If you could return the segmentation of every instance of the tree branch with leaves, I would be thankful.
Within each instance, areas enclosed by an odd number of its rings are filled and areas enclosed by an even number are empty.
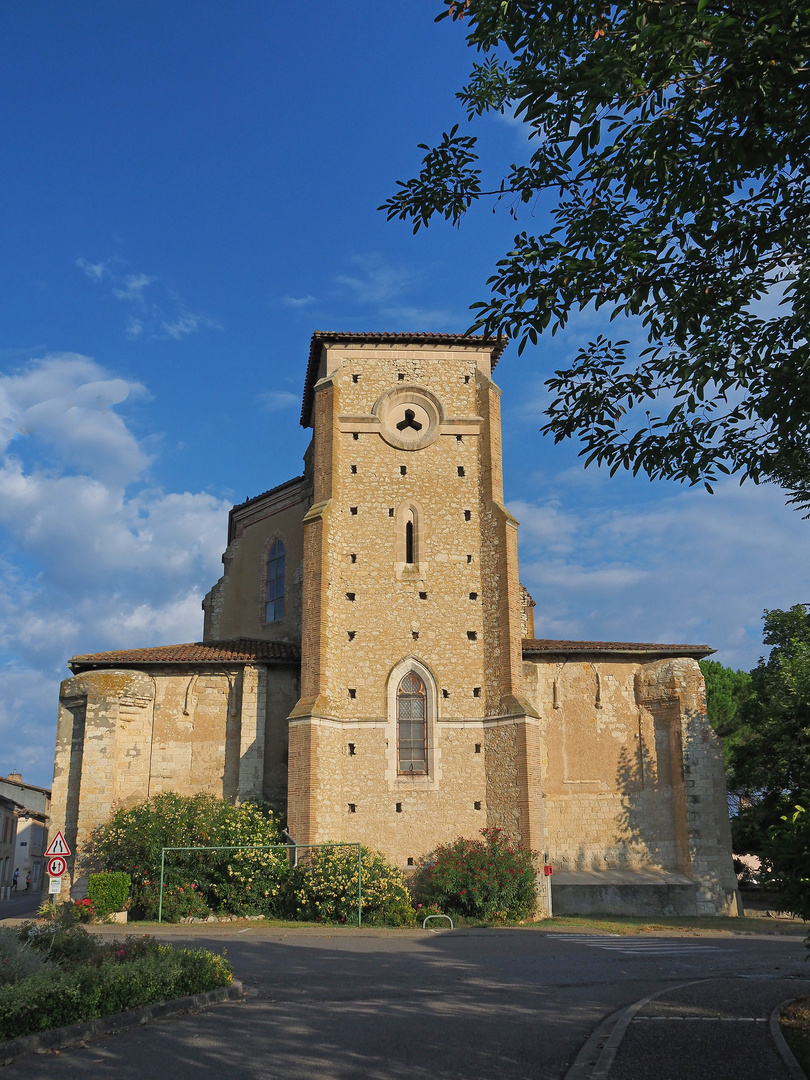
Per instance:
[[[810,2],[783,0],[767,5],[747,0],[595,4],[578,0],[447,0],[439,18],[455,21],[481,58],[458,95],[471,125],[486,113],[513,111],[531,136],[528,160],[504,166],[500,180],[484,186],[477,136],[454,127],[425,155],[420,172],[382,205],[389,219],[410,220],[415,233],[439,216],[457,226],[481,199],[505,205],[513,219],[545,193],[555,199],[546,231],[519,233],[489,279],[489,297],[472,305],[474,330],[516,338],[519,349],[565,327],[573,313],[590,308],[616,318],[630,315],[643,329],[648,344],[634,356],[627,340],[600,336],[547,381],[554,395],[542,431],[558,440],[578,437],[587,461],[710,487],[723,474],[780,484],[794,505],[810,511],[810,382],[808,232],[810,217]]]

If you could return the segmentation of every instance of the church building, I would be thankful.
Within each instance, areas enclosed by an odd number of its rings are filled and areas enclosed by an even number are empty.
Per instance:
[[[86,846],[93,829],[119,805],[142,801],[161,791],[208,792],[228,800],[264,799],[286,810],[288,831],[298,844],[357,840],[382,851],[405,871],[438,844],[496,826],[552,862],[554,911],[656,914],[737,914],[739,900],[732,865],[722,754],[706,717],[703,681],[697,661],[711,652],[708,646],[535,639],[532,600],[518,578],[518,523],[503,504],[500,395],[492,375],[505,344],[471,335],[315,333],[311,341],[300,423],[313,431],[301,475],[231,509],[223,575],[205,597],[203,642],[74,656],[61,690],[52,815],[76,855],[71,869],[75,890],[87,868]]]

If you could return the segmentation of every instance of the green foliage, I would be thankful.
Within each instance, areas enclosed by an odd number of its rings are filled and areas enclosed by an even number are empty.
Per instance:
[[[420,862],[413,886],[416,899],[432,912],[431,904],[444,913],[497,921],[506,919],[517,920],[528,917],[533,910],[536,900],[534,856],[532,852],[508,840],[499,829],[483,829],[482,840],[459,838],[451,844],[442,845]]]
[[[128,906],[131,881],[130,875],[121,871],[90,874],[88,878],[88,899],[92,902],[95,916],[103,918],[113,913],[125,910]]]
[[[106,869],[131,874],[133,912],[136,917],[157,918],[161,851],[162,847],[231,847],[224,851],[175,851],[166,853],[164,885],[164,916],[169,922],[186,914],[207,915],[211,909],[236,914],[274,914],[283,907],[285,882],[289,872],[286,851],[239,851],[237,847],[284,844],[280,824],[266,804],[244,803],[237,807],[204,793],[189,798],[166,792],[138,806],[118,809],[109,823],[97,830],[93,843],[93,856]]]
[[[80,965],[91,965],[100,963],[104,955],[103,948],[96,939],[77,924],[76,917],[71,905],[65,904],[56,919],[43,924],[31,922],[23,923],[18,932],[19,940],[36,952],[63,969]]]
[[[35,974],[45,973],[53,968],[53,964],[20,938],[16,929],[9,927],[0,927],[0,985],[12,985]]]
[[[783,815],[779,822],[770,827],[764,851],[771,866],[773,883],[777,888],[780,904],[784,909],[805,920],[810,922],[810,816],[803,805],[796,804],[790,813]],[[810,936],[806,943],[810,948]]]
[[[729,794],[737,796],[736,778],[733,770],[737,747],[745,735],[745,726],[740,717],[740,707],[750,692],[751,678],[749,673],[725,667],[717,661],[701,660],[699,664],[705,680],[708,718],[713,728],[722,741]]]
[[[724,737],[730,789],[739,795],[741,809],[732,822],[735,851],[755,853],[769,862],[771,849],[770,832],[796,804],[806,805],[810,794],[810,606],[800,604],[785,610],[765,611],[763,640],[771,649],[768,659],[762,658],[750,675],[750,684]]]
[[[475,136],[453,128],[424,158],[420,175],[404,184],[381,208],[391,218],[411,220],[415,232],[437,216],[456,224],[483,197],[508,205],[510,217],[543,217],[537,197],[548,190],[558,199],[539,233],[519,232],[489,280],[490,297],[474,305],[476,329],[517,339],[522,347],[565,326],[572,313],[592,307],[613,319],[628,315],[647,337],[648,347],[633,356],[626,341],[598,337],[546,383],[553,395],[543,430],[558,440],[579,436],[586,460],[708,486],[727,471],[785,486],[797,506],[810,506],[810,351],[806,331],[810,291],[806,226],[810,200],[810,6],[807,0],[665,3],[636,0],[605,6],[585,0],[517,0],[445,0],[441,15],[467,31],[467,44],[482,57],[458,95],[471,124],[486,113],[515,113],[528,135],[524,160],[501,165],[493,183],[483,184]]]
[[[47,975],[35,975],[13,986],[0,986],[0,1040],[11,1038],[119,1012],[127,1009],[197,993],[231,984],[232,970],[224,958],[203,950],[176,949],[166,945],[156,945],[144,955],[122,962],[120,958],[107,960],[95,967],[80,966]]]
[[[358,901],[358,854],[355,846],[336,846],[316,849],[296,868],[291,898],[297,917],[322,921],[356,924]],[[362,846],[362,922],[366,925],[413,926],[415,921],[414,910],[400,870],[389,864],[382,853]]]

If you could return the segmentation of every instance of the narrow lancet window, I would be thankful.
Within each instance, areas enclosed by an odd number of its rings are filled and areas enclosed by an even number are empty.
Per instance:
[[[270,549],[267,561],[265,622],[269,623],[281,620],[284,616],[285,602],[285,547],[281,540],[276,539]]]
[[[397,767],[400,774],[423,774],[427,773],[426,736],[427,698],[425,686],[421,678],[413,672],[409,672],[402,679],[397,690]]]
[[[414,553],[414,524],[412,520],[407,520],[405,524],[405,538],[406,556],[405,560],[406,564],[412,564],[415,562]]]

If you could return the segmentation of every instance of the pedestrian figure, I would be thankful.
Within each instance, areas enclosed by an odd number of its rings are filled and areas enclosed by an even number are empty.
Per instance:
[[[12,882],[11,891],[17,891],[18,887],[18,883],[19,869],[15,868],[13,875]]]
[[[26,892],[30,890],[31,880],[31,875],[30,870],[26,876],[26,881],[25,890]]]

